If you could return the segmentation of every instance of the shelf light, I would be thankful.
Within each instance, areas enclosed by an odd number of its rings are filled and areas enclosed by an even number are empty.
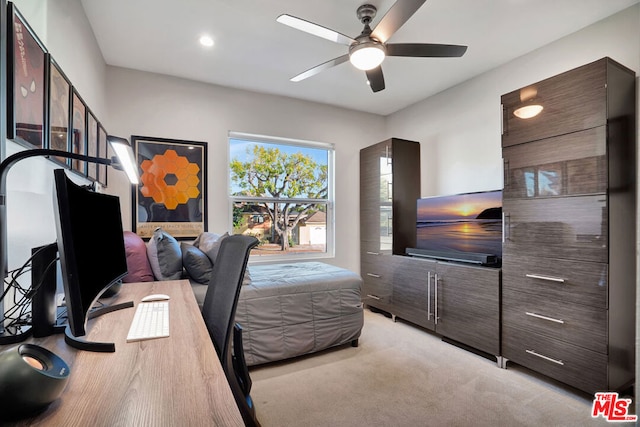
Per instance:
[[[529,104],[520,107],[514,110],[514,115],[519,118],[524,119],[529,119],[534,117],[541,113],[543,109],[543,106],[538,104]]]

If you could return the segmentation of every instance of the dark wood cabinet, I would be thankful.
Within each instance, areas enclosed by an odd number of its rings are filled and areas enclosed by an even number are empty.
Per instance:
[[[590,393],[627,387],[633,381],[635,366],[635,223],[636,219],[635,176],[635,74],[608,57],[502,96],[504,179],[503,205],[504,227],[502,293],[502,354],[505,358]],[[530,119],[517,118],[512,112],[526,101],[524,93],[536,93],[535,101],[544,107],[539,115]]]
[[[418,143],[394,138],[361,150],[360,155],[360,189],[361,275],[363,279],[362,299],[366,305],[390,313],[394,319],[398,317],[457,341],[499,357],[500,324],[500,269],[477,267],[404,256],[407,247],[415,247],[417,200],[420,196],[420,152]]]
[[[420,196],[420,146],[418,142],[393,138],[360,150],[360,227],[361,249],[361,273],[364,282],[362,294],[365,304],[385,310],[390,308],[393,283],[392,273],[394,269],[391,254],[404,254],[406,248],[415,246],[416,208],[416,201]]]
[[[435,319],[435,332],[495,356],[499,359],[500,351],[500,269],[450,263],[437,262],[436,275],[434,279]]]
[[[366,243],[367,249],[375,253],[383,253],[404,254],[406,248],[415,246],[416,201],[420,196],[420,146],[418,142],[393,138],[360,150],[360,210],[361,214],[360,231],[361,241]]]

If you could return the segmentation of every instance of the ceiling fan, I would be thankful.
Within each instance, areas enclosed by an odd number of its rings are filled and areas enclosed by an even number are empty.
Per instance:
[[[388,40],[427,0],[397,0],[372,31],[369,25],[377,12],[377,8],[370,4],[363,4],[357,8],[357,17],[365,27],[359,36],[353,38],[314,23],[284,13],[278,17],[277,21],[288,26],[349,47],[348,53],[323,63],[294,76],[291,81],[298,82],[344,62],[349,61],[357,68],[365,71],[371,89],[375,92],[385,89],[384,76],[380,65],[386,56],[419,57],[461,57],[466,51],[468,46],[440,44],[401,43],[389,44]]]

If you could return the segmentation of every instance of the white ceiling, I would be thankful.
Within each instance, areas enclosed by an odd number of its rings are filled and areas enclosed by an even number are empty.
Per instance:
[[[362,27],[356,16],[357,7],[366,2],[379,8],[372,29],[395,0],[172,0],[81,0],[106,63],[110,65],[180,77],[225,86],[319,102],[361,111],[387,115],[482,73],[635,4],[640,0],[428,0],[388,42],[393,43],[438,43],[468,45],[468,50],[462,58],[416,58],[390,57],[382,64],[386,85],[385,90],[374,94],[367,85],[364,72],[353,68],[348,62],[297,83],[288,79],[316,65],[347,53],[347,47],[305,33],[276,22],[276,16],[286,13],[308,20],[353,37],[361,33]],[[197,42],[202,33],[209,33],[215,39],[215,46],[206,50]]]

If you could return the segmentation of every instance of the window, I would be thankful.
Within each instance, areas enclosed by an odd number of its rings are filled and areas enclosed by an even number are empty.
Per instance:
[[[333,174],[334,152],[332,144],[260,136],[231,132],[229,136],[229,192],[232,209],[233,234],[243,234],[255,236],[261,242],[252,252],[252,257],[307,258],[333,256]]]

